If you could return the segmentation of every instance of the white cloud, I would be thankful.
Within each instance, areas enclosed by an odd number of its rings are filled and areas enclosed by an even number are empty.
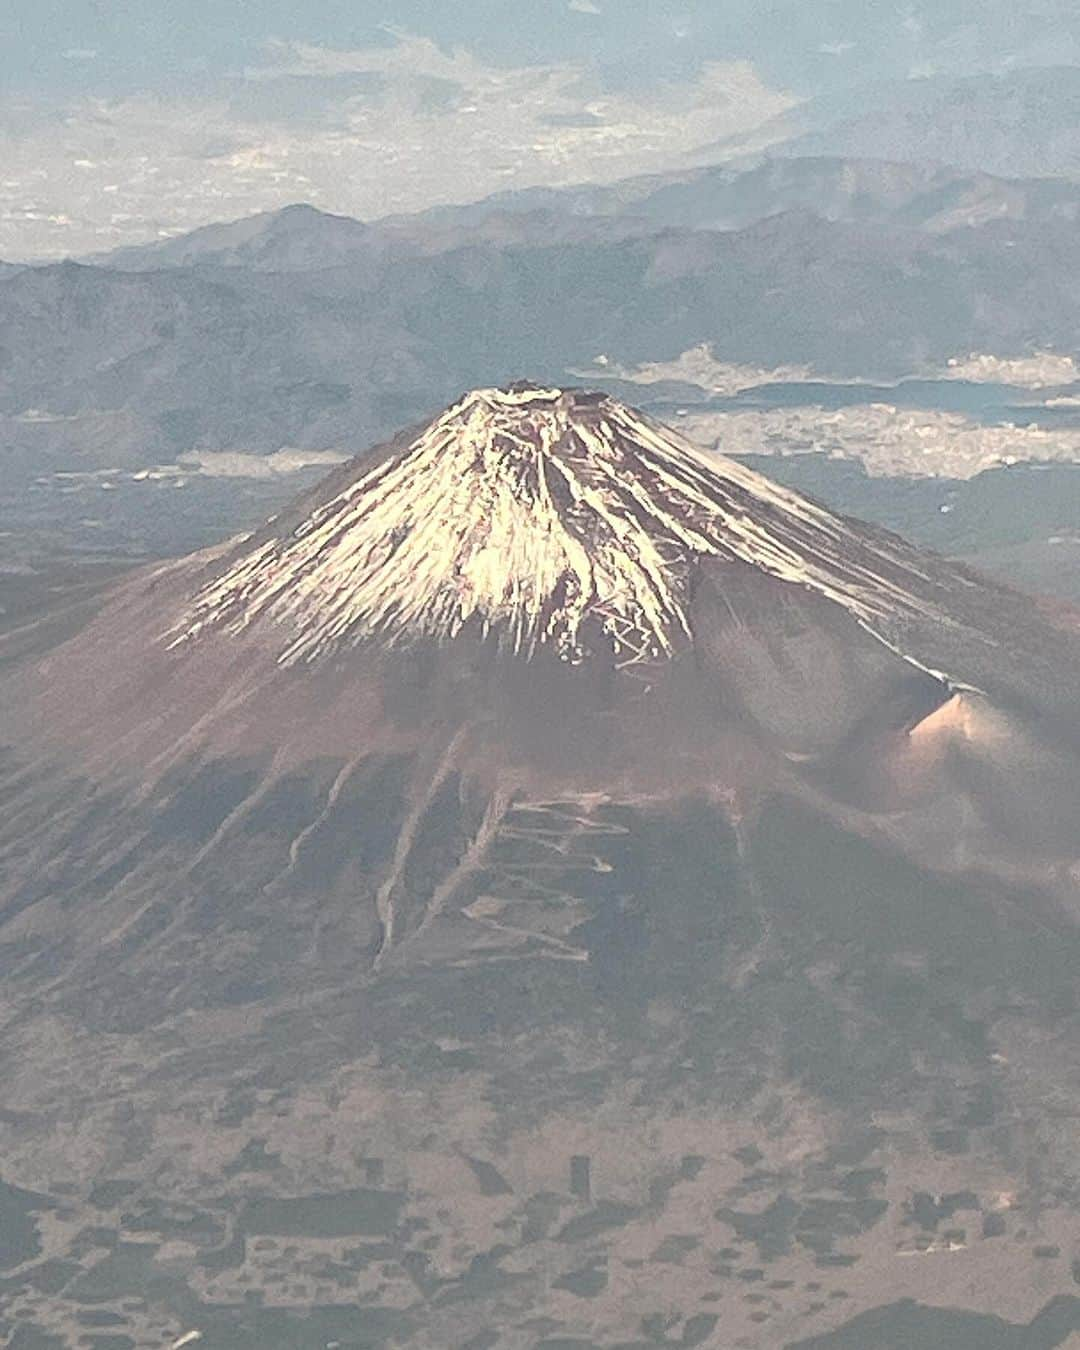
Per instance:
[[[689,83],[596,95],[585,67],[571,64],[509,68],[488,66],[461,47],[446,52],[428,40],[396,32],[388,46],[340,51],[303,43],[273,42],[263,65],[238,77],[214,99],[86,99],[59,118],[46,109],[0,134],[0,155],[10,187],[0,186],[0,257],[61,256],[142,241],[301,200],[365,218],[480,197],[504,188],[608,180],[669,167],[714,142],[753,129],[792,106],[795,99],[766,85],[747,61],[709,63]],[[290,115],[282,95],[300,84],[300,115]]]
[[[283,449],[268,455],[259,455],[237,451],[212,452],[208,451],[192,451],[181,456],[179,462],[180,469],[193,471],[205,476],[223,478],[245,478],[268,479],[296,473],[315,468],[330,468],[347,460],[349,456],[343,452]]]
[[[908,37],[916,41],[921,41],[924,35],[925,27],[922,17],[913,6],[909,6],[901,12],[901,28]]]
[[[602,13],[601,7],[593,0],[569,0],[568,7],[572,12],[587,15],[598,15]]]
[[[72,61],[80,61],[82,62],[95,60],[98,56],[98,52],[96,49],[82,48],[70,48],[63,51],[62,55],[64,59]]]
[[[460,80],[476,79],[486,68],[462,47],[448,52],[429,39],[384,24],[384,30],[394,41],[387,46],[353,49],[336,49],[308,42],[271,39],[265,46],[267,61],[261,66],[248,69],[245,74],[248,79],[273,80],[288,76],[336,76],[361,73],[380,73],[393,76],[423,75]]]
[[[855,49],[857,44],[849,40],[832,42],[819,44],[818,51],[822,54],[837,56],[842,56]]]
[[[1080,381],[1080,368],[1071,356],[1045,351],[1038,351],[1025,356],[1009,357],[975,353],[962,357],[952,357],[940,374],[940,378],[978,383],[997,383],[1032,389],[1039,389],[1065,386]]]
[[[808,366],[788,366],[771,368],[755,367],[721,361],[715,357],[709,344],[703,343],[686,351],[672,360],[647,362],[634,367],[625,367],[604,356],[597,357],[593,368],[570,371],[573,375],[587,379],[616,379],[644,385],[672,382],[694,386],[710,396],[731,396],[741,391],[770,384],[800,382],[818,378]]]

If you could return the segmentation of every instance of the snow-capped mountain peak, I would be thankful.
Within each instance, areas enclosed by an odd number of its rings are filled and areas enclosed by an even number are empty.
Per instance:
[[[269,623],[284,634],[278,659],[284,664],[313,660],[362,640],[451,639],[468,628],[526,656],[547,645],[572,663],[606,645],[620,663],[670,656],[688,634],[693,567],[703,559],[748,564],[774,577],[816,590],[869,624],[891,611],[919,609],[916,563],[904,552],[878,546],[870,535],[732,461],[708,455],[649,419],[602,394],[519,384],[471,392],[437,418],[402,450],[359,472],[291,530],[244,544],[197,597],[171,641],[178,646],[213,628],[235,633]]]

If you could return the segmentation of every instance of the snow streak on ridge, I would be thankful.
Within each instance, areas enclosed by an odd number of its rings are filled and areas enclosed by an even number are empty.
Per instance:
[[[698,558],[747,563],[779,579],[808,587],[841,604],[866,625],[897,611],[927,611],[916,595],[926,579],[903,552],[880,549],[835,516],[740,465],[710,456],[610,398],[573,391],[517,386],[471,393],[428,426],[405,450],[364,473],[290,533],[253,547],[199,593],[190,612],[171,636],[174,647],[214,627],[236,634],[268,621],[287,633],[279,662],[311,661],[369,637],[395,642],[417,637],[451,639],[468,625],[522,655],[549,644],[567,661],[578,661],[600,640],[624,663],[670,655],[688,632],[689,577]]]

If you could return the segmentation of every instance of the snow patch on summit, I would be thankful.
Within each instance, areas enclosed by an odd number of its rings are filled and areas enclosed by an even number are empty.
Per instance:
[[[689,634],[690,573],[696,559],[742,562],[836,600],[866,624],[899,610],[926,612],[908,583],[925,579],[906,555],[881,549],[824,510],[733,462],[709,457],[673,433],[605,396],[529,386],[473,392],[436,419],[405,449],[360,475],[290,532],[254,545],[198,594],[189,614],[171,635],[173,647],[214,628],[237,634],[268,622],[286,632],[280,663],[315,660],[361,640],[452,639],[467,627],[524,656],[549,645],[567,661],[578,661],[602,642],[624,664],[671,655]]]

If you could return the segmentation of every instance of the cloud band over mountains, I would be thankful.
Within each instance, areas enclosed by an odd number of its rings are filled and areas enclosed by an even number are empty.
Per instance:
[[[270,42],[263,63],[228,76],[216,90],[185,98],[136,94],[114,99],[96,97],[49,109],[21,100],[0,104],[0,258],[58,258],[176,233],[210,222],[306,199],[328,209],[368,218],[484,196],[499,189],[617,178],[668,167],[719,139],[749,131],[793,106],[794,97],[765,83],[747,61],[709,62],[690,81],[654,83],[638,90],[605,89],[585,62],[496,67],[460,48],[447,52],[425,38],[395,31],[388,46],[342,50],[300,42]]]

